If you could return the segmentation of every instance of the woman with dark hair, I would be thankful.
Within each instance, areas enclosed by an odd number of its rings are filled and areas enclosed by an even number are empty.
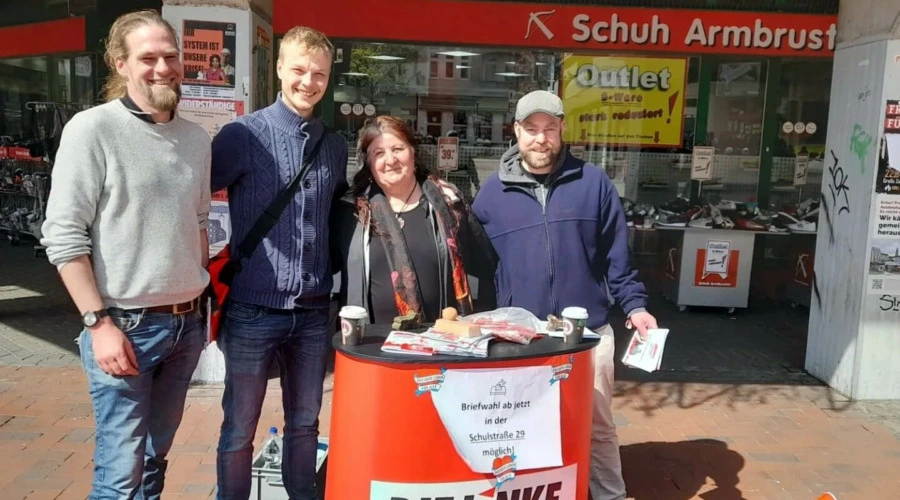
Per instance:
[[[218,81],[225,82],[227,78],[224,70],[221,66],[221,59],[219,55],[212,55],[210,58],[210,67],[207,72],[206,77],[207,81]]]
[[[356,163],[361,166],[347,194],[338,202],[334,212],[332,234],[333,262],[341,271],[340,304],[366,307],[371,324],[391,324],[395,317],[415,312],[421,322],[434,322],[444,307],[455,307],[460,315],[494,308],[493,276],[496,262],[491,245],[481,226],[456,188],[416,165],[413,133],[402,120],[388,116],[380,116],[365,125],[359,133]]]

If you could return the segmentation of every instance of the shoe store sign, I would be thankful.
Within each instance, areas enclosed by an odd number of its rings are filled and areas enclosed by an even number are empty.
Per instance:
[[[694,285],[698,287],[736,288],[737,284],[737,275],[739,251],[731,249],[731,241],[715,240],[709,240],[705,249],[697,249],[697,255]]]
[[[837,31],[837,16],[681,9],[661,9],[480,1],[426,0],[380,0],[378,9],[371,9],[370,0],[332,0],[310,10],[304,2],[275,0],[279,14],[274,20],[275,32],[284,33],[300,22],[328,33],[330,37],[483,46],[522,46],[569,50],[646,51],[684,54],[697,53],[737,54],[777,56],[833,57]]]

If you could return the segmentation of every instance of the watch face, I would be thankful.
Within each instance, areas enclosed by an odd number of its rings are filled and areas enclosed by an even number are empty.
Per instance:
[[[84,314],[83,319],[85,326],[90,327],[94,326],[98,322],[98,318],[96,312],[88,312]]]

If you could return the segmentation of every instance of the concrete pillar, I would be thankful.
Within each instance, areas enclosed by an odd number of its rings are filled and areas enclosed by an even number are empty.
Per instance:
[[[213,136],[237,115],[246,114],[266,106],[272,102],[274,71],[275,46],[271,21],[273,0],[165,0],[162,11],[163,17],[176,27],[181,45],[182,60],[185,67],[185,79],[182,85],[182,101],[179,112],[185,118],[201,124]],[[223,355],[214,341],[204,351],[193,377],[193,383],[219,383],[224,381],[225,372]],[[218,193],[214,198],[210,219],[217,229],[210,228],[210,252],[213,256],[220,251],[230,236],[226,194]],[[215,73],[212,66],[212,56],[218,56],[226,72],[227,82],[210,76]]]
[[[893,259],[900,247],[900,211],[892,208],[894,204],[900,205],[900,194],[885,194],[883,178],[890,175],[887,166],[886,114],[888,101],[900,99],[900,4],[895,0],[841,1],[838,25],[838,43],[835,53],[815,262],[815,277],[811,304],[806,369],[841,393],[854,399],[900,399],[900,323],[900,274],[882,274],[883,261]],[[900,170],[900,154],[895,154],[890,164]],[[884,227],[885,222],[891,222],[895,228]]]

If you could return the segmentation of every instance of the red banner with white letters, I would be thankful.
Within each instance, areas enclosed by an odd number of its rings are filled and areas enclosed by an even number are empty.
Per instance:
[[[827,57],[833,56],[837,22],[837,16],[678,9],[658,9],[446,0],[333,0],[319,2],[311,9],[309,3],[290,0],[275,0],[273,20],[276,33],[283,34],[297,24],[319,29],[332,39],[357,39],[444,44],[522,46],[565,50],[740,54],[753,55]]]

